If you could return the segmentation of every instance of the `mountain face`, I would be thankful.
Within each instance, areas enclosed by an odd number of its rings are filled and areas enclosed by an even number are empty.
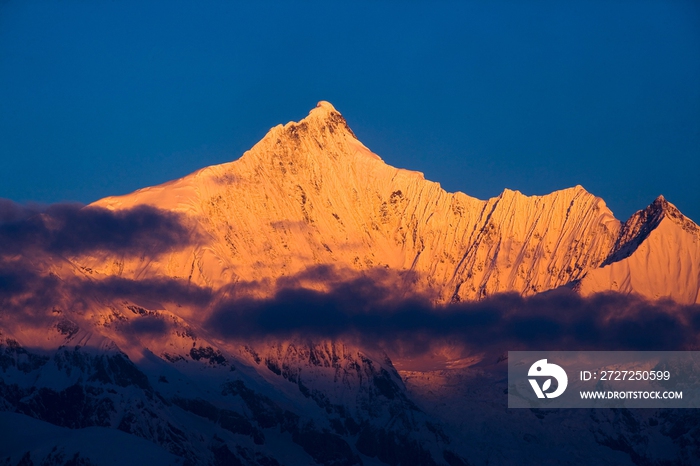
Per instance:
[[[581,286],[585,292],[611,290],[637,293],[651,297],[670,296],[683,302],[698,302],[698,228],[673,207],[673,214],[637,214],[622,226],[602,201],[579,186],[543,196],[525,196],[517,191],[506,190],[497,197],[484,202],[461,193],[448,193],[419,173],[390,167],[357,140],[341,115],[328,102],[320,102],[305,120],[273,128],[258,144],[236,161],[203,169],[176,181],[123,196],[103,199],[95,204],[112,209],[123,209],[145,204],[186,214],[201,232],[201,241],[189,249],[176,252],[158,262],[124,262],[120,257],[111,262],[82,260],[81,265],[104,275],[184,277],[200,285],[217,287],[240,281],[259,281],[294,275],[313,265],[328,264],[356,272],[380,268],[412,272],[417,278],[413,285],[433,294],[439,303],[480,299],[503,291],[529,295],[578,282],[595,270],[626,258],[625,252],[648,240],[666,217],[670,230],[682,229],[679,246],[687,258],[677,273],[669,273],[677,252],[661,245],[633,265],[635,276],[653,268],[655,272],[642,280],[628,280],[622,288],[617,275],[595,274],[596,280],[584,280]],[[664,285],[650,285],[650,281],[679,275],[687,277],[676,293]],[[660,229],[655,236],[667,236]]]
[[[321,101],[306,119],[273,128],[259,143],[235,162],[209,167],[178,180],[94,203],[117,214],[137,211],[128,221],[145,228],[154,223],[144,205],[179,216],[183,224],[166,223],[152,234],[188,238],[166,250],[149,251],[156,243],[147,239],[138,254],[106,246],[79,251],[71,245],[17,251],[0,248],[0,430],[20,429],[0,438],[0,464],[113,464],[115,452],[125,451],[124,461],[135,464],[230,465],[357,465],[608,464],[696,464],[700,459],[700,422],[692,410],[588,411],[506,410],[505,401],[507,361],[485,348],[455,369],[413,371],[362,339],[323,337],[302,332],[284,337],[222,333],[205,322],[211,309],[235,314],[239,326],[256,317],[245,313],[248,300],[275,298],[291,320],[301,311],[275,295],[281,284],[322,292],[331,280],[390,277],[388,288],[424,297],[437,306],[482,300],[506,291],[528,296],[559,288],[584,295],[612,291],[691,304],[700,302],[700,229],[662,197],[621,224],[601,200],[579,186],[543,196],[526,196],[510,189],[485,202],[460,193],[448,193],[419,173],[390,167],[358,141],[341,115],[328,103]],[[50,215],[38,214],[25,236],[34,235],[40,225],[56,226]],[[96,239],[98,246],[126,240],[107,228]],[[230,296],[242,296],[238,308],[226,308]]]

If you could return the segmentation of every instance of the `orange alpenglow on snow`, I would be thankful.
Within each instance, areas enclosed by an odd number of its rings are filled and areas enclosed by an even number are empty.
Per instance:
[[[425,180],[422,173],[391,167],[358,140],[338,111],[329,102],[321,102],[303,120],[273,127],[263,139],[234,162],[207,167],[180,179],[122,196],[105,198],[94,204],[111,209],[123,209],[145,204],[187,215],[201,235],[198,243],[148,262],[134,259],[75,258],[76,262],[95,271],[97,276],[119,274],[127,277],[172,276],[215,288],[239,281],[260,281],[295,275],[312,266],[325,264],[354,272],[380,268],[413,272],[416,288],[431,292],[437,302],[476,300],[504,291],[530,295],[567,285],[585,294],[609,290],[638,294],[651,299],[671,298],[681,303],[700,303],[700,229],[662,197],[623,224],[616,219],[603,200],[578,186],[542,196],[528,196],[506,189],[500,196],[483,201],[459,192],[447,193],[437,183]]]

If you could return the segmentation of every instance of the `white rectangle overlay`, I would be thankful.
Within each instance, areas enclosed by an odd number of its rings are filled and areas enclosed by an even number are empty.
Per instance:
[[[700,408],[700,352],[694,351],[512,351],[508,353],[508,408]]]

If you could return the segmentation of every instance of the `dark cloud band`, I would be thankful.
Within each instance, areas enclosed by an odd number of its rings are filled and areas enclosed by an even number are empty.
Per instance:
[[[140,206],[130,209],[115,211],[93,206],[86,207],[76,204],[54,204],[42,209],[36,206],[20,206],[6,200],[0,200],[0,255],[26,254],[39,251],[57,254],[76,255],[102,251],[126,255],[157,255],[190,244],[197,235],[186,226],[181,215],[147,206]]]
[[[405,297],[397,296],[396,289],[373,283],[366,275],[357,279],[334,284],[329,290],[322,291],[300,288],[284,288],[268,299],[240,298],[220,302],[215,306],[207,323],[210,330],[229,338],[312,336],[322,338],[352,338],[366,344],[380,343],[385,346],[398,345],[403,347],[435,341],[456,341],[476,348],[505,347],[509,349],[612,350],[660,350],[685,349],[697,346],[700,327],[700,306],[685,306],[669,301],[650,302],[635,296],[607,293],[584,298],[566,288],[526,298],[515,294],[500,294],[481,301],[437,306],[419,296]]]

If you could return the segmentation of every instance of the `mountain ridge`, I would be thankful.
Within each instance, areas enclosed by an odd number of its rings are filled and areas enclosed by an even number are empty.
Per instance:
[[[187,277],[198,284],[217,287],[241,280],[263,280],[289,276],[317,264],[332,264],[359,271],[380,267],[416,272],[420,277],[417,284],[442,302],[479,299],[507,290],[529,295],[580,281],[585,275],[614,259],[624,224],[615,218],[602,199],[592,195],[579,185],[542,196],[528,196],[506,188],[499,196],[483,201],[460,192],[450,193],[418,172],[391,167],[358,140],[340,113],[329,103],[322,101],[303,120],[276,126],[252,148],[235,161],[204,168],[180,179],[123,196],[102,199],[93,204],[116,210],[144,204],[188,214],[210,240],[186,252],[171,255],[166,266],[151,264],[150,269],[127,264],[126,273]],[[90,267],[100,269],[100,264],[92,263]]]

